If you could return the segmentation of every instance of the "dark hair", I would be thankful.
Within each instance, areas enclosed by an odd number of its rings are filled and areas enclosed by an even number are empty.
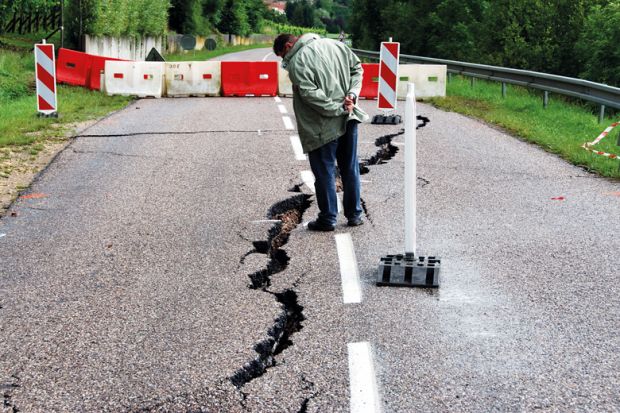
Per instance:
[[[279,56],[282,51],[283,51],[286,44],[294,39],[294,37],[292,34],[284,33],[276,37],[274,41],[273,48],[274,53]]]

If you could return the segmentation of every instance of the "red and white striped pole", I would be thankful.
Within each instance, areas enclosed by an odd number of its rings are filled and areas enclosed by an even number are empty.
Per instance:
[[[386,113],[396,109],[397,101],[397,87],[398,75],[399,53],[400,44],[397,42],[393,42],[391,37],[388,42],[382,42],[380,50],[379,86],[378,91],[378,109],[384,110]]]
[[[35,53],[36,81],[37,103],[37,109],[40,116],[57,116],[57,101],[56,78],[55,63],[54,44],[47,44],[44,39],[42,44],[36,44],[34,49]]]

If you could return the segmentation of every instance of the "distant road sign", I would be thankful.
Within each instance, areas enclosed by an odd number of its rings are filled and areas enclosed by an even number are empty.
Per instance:
[[[204,49],[211,51],[216,49],[217,45],[216,41],[214,39],[210,38],[205,41]]]
[[[185,50],[194,50],[196,45],[196,39],[194,36],[188,35],[183,35],[180,40],[181,47]]]

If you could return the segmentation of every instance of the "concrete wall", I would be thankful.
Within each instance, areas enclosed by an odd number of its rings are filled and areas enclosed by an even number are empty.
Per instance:
[[[210,38],[215,40],[218,46],[223,45],[249,45],[263,43],[271,44],[276,36],[266,35],[260,35],[254,34],[249,37],[244,37],[224,34],[220,35],[213,34],[208,36],[196,36],[196,43],[195,50],[200,50],[204,48],[206,40]],[[183,35],[169,35],[167,39],[166,52],[171,53],[178,52],[183,50],[180,44],[180,40]]]
[[[105,36],[103,37],[92,37],[86,34],[85,39],[85,52],[89,54],[139,61],[143,61],[154,46],[160,53],[163,53],[164,38],[156,38],[152,37],[140,38],[114,38]]]

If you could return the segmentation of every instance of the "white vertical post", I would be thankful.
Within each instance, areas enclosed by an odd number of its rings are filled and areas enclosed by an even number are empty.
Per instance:
[[[405,108],[405,154],[405,189],[404,193],[405,199],[405,253],[415,255],[416,251],[416,191],[417,181],[416,158],[416,129],[417,125],[416,114],[415,88],[413,83],[408,83]]]

